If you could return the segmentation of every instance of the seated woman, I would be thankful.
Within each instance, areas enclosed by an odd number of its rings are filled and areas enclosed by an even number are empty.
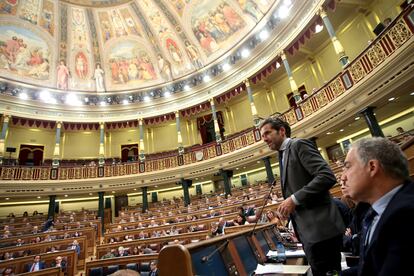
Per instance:
[[[241,215],[242,214],[237,214],[237,215],[233,222],[235,226],[244,225],[249,223],[246,220],[245,216]]]
[[[278,228],[281,227],[285,227],[286,223],[286,221],[281,220],[275,215],[274,211],[268,210],[266,212],[266,217],[267,221],[273,224],[275,224]]]

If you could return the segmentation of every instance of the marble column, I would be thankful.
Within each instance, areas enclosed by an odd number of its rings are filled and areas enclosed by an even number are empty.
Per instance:
[[[246,90],[247,94],[251,109],[251,113],[253,117],[253,125],[256,127],[258,127],[260,123],[260,119],[258,115],[257,110],[255,106],[252,89],[250,83],[248,79],[247,78],[244,82],[244,83],[246,86]]]
[[[181,156],[184,152],[183,143],[182,138],[180,124],[180,116],[179,111],[177,111],[175,112],[176,120],[176,124],[177,138],[178,148],[178,152]]]
[[[6,137],[8,130],[9,126],[10,116],[8,115],[3,115],[3,125],[2,130],[0,136],[0,166],[3,162],[3,160],[5,153],[5,149],[6,149],[5,145],[6,141]]]
[[[100,122],[100,136],[99,153],[99,166],[103,166],[105,162],[105,147],[104,142],[105,138],[105,134],[104,130],[105,126],[104,122]]]
[[[281,53],[281,58],[285,68],[286,72],[288,76],[290,86],[291,90],[292,93],[296,103],[300,102],[301,98],[301,97],[298,93],[298,88],[295,80],[294,80],[292,72],[288,61],[286,56],[284,52]]]
[[[215,135],[215,139],[217,143],[221,143],[222,140],[221,135],[220,129],[219,127],[217,114],[214,99],[212,98],[211,97],[210,102],[212,113],[214,124]]]
[[[60,164],[60,148],[61,136],[61,132],[62,122],[56,122],[56,130],[55,141],[55,145],[53,155],[53,159],[52,166],[54,167],[58,167]]]
[[[138,120],[139,124],[139,160],[140,162],[144,162],[145,160],[145,151],[144,138],[144,134],[143,119],[141,118]]]
[[[339,57],[339,61],[343,68],[344,67],[349,64],[349,62],[348,58],[342,45],[338,39],[336,35],[335,31],[327,15],[326,11],[322,8],[319,10],[319,14],[322,19],[331,39],[333,45],[336,53]]]

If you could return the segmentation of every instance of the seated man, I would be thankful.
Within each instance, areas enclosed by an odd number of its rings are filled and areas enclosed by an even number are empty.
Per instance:
[[[158,276],[158,273],[157,262],[158,261],[154,260],[150,262],[150,266],[151,272],[150,270],[149,276]]]
[[[52,267],[60,267],[62,272],[65,272],[66,270],[66,262],[61,256],[57,256],[59,257],[56,257],[54,262],[52,263]]]
[[[28,263],[25,267],[25,272],[32,272],[41,270],[45,268],[45,264],[41,259],[40,255],[36,255],[34,258],[34,259],[33,263],[29,264]]]
[[[411,258],[411,252],[414,245],[414,184],[410,178],[407,159],[397,145],[387,139],[378,137],[359,140],[353,144],[346,157],[344,170],[341,179],[349,192],[349,196],[356,201],[369,203],[371,207],[365,216],[362,227],[360,260],[358,266],[342,272],[342,275],[377,275],[381,276],[392,275],[412,275]]]

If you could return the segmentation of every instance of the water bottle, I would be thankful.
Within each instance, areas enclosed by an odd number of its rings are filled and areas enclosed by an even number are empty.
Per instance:
[[[286,262],[285,248],[282,242],[278,242],[277,245],[277,262],[284,263]]]

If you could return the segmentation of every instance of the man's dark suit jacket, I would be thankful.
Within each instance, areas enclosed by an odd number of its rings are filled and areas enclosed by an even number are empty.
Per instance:
[[[413,259],[414,239],[414,183],[408,180],[391,200],[381,217],[374,231],[369,247],[365,250],[364,261],[359,263],[358,272],[356,269],[345,271],[341,275],[374,275],[378,276],[401,275],[414,275],[414,270],[412,264]]]
[[[284,198],[289,198],[293,193],[299,203],[296,207],[295,211],[291,216],[293,220],[296,231],[302,243],[306,246],[326,240],[344,234],[345,228],[340,213],[331,196],[329,190],[336,182],[336,178],[326,162],[322,157],[314,144],[310,140],[304,139],[291,139],[287,145],[284,153],[284,163],[282,177],[282,190]]]

